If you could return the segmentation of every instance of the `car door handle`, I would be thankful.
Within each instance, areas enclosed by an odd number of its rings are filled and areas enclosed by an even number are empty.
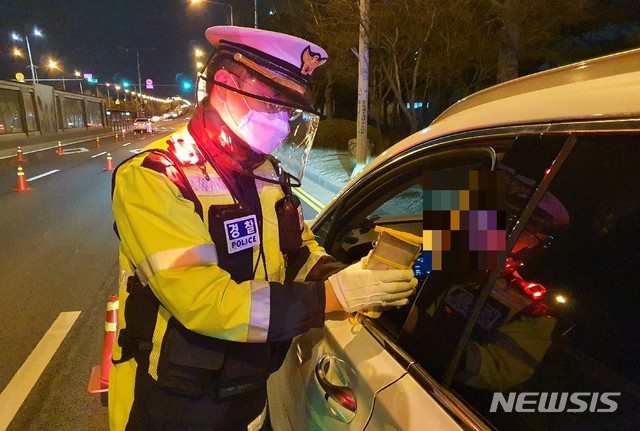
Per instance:
[[[347,410],[346,412],[339,412],[342,420],[348,423],[352,420],[357,408],[357,403],[354,391],[351,387],[349,379],[343,366],[344,362],[337,357],[325,354],[317,362],[315,368],[315,375],[318,382],[325,393],[325,400],[331,400],[340,407]]]

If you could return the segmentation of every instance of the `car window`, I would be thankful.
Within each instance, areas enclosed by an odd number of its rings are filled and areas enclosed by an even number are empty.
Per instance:
[[[404,322],[399,342],[402,347],[417,360],[424,369],[443,383],[448,385],[444,377],[454,358],[455,351],[461,341],[471,306],[480,294],[482,285],[486,282],[489,276],[485,271],[455,271],[434,271],[428,275],[410,311],[408,319]],[[497,152],[499,161],[496,168],[505,171],[507,199],[505,201],[507,234],[511,233],[524,211],[529,200],[544,177],[546,171],[553,163],[567,139],[567,135],[558,135],[534,136],[528,135],[515,138],[510,146]],[[492,308],[482,309],[479,320],[486,325],[493,326],[505,311],[493,303]]]
[[[640,235],[640,178],[633,169],[640,155],[637,136],[588,135],[579,137],[520,231],[509,256],[507,269],[492,277],[486,272],[430,274],[406,322],[400,343],[429,373],[447,385],[498,429],[540,430],[545,429],[633,429],[639,424],[640,374],[634,364],[640,363],[640,348],[635,341],[640,335],[640,327],[635,323],[640,296],[638,271],[640,256],[636,243]],[[506,170],[512,179],[507,188],[508,229],[512,230],[551,165],[533,140],[517,142],[501,159],[498,168]],[[479,297],[479,312],[468,338],[461,341],[471,308]],[[459,362],[454,362],[457,342],[464,348]],[[483,285],[488,286],[486,299],[480,296]]]
[[[421,214],[423,210],[422,197],[422,186],[421,182],[416,184],[410,185],[405,189],[400,191],[382,204],[371,213],[382,216],[401,215],[412,215]]]
[[[373,172],[362,181],[363,187],[356,188],[351,195],[346,196],[342,204],[315,227],[314,231],[320,244],[324,245],[328,252],[344,263],[351,263],[365,256],[372,248],[377,236],[374,226],[383,226],[422,236],[423,216],[422,191],[423,172],[430,170],[451,169],[473,169],[489,170],[494,163],[495,152],[490,145],[503,146],[509,144],[499,141],[485,143],[486,147],[477,147],[470,143],[468,148],[457,150],[445,150],[438,152],[425,148],[402,156]],[[377,323],[396,336],[399,335],[409,307],[385,311]],[[415,269],[418,273],[421,268],[417,265]],[[425,278],[420,276],[421,281]]]

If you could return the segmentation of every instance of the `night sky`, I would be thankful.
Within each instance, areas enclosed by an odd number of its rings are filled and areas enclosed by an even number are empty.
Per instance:
[[[229,7],[210,4],[191,5],[187,0],[0,0],[0,27],[2,31],[0,42],[0,79],[12,80],[18,70],[30,79],[29,63],[26,57],[21,60],[12,55],[13,41],[10,36],[11,32],[28,33],[36,26],[44,33],[45,39],[29,36],[34,64],[47,64],[49,56],[55,58],[66,73],[64,77],[72,77],[75,70],[85,73],[91,73],[102,82],[120,82],[124,78],[137,85],[138,77],[135,47],[138,49],[143,92],[161,97],[176,95],[192,96],[181,92],[176,83],[180,74],[193,78],[195,74],[194,48],[210,49],[203,33],[208,26],[228,24]],[[233,8],[234,24],[253,27],[253,0],[226,0]],[[38,70],[38,78],[61,78],[60,71]],[[148,77],[154,81],[154,90],[146,90],[143,84]],[[26,54],[26,44],[19,42],[17,46]],[[74,89],[75,83],[67,83],[68,90]]]
[[[160,97],[179,95],[192,98],[193,92],[182,92],[177,83],[183,77],[195,79],[194,47],[209,50],[204,34],[206,28],[213,25],[226,25],[229,21],[229,7],[212,4],[191,5],[188,0],[0,0],[0,79],[13,80],[18,70],[30,79],[28,59],[17,59],[12,54],[13,43],[10,32],[30,33],[35,25],[46,35],[44,39],[29,37],[34,64],[46,65],[50,56],[57,60],[65,72],[65,77],[72,77],[75,70],[85,73],[91,73],[102,83],[127,80],[134,84],[138,82],[136,52],[134,48],[138,48],[142,85],[149,78],[154,81],[155,89],[142,91]],[[620,15],[625,22],[640,20],[640,0],[590,0],[604,7],[593,10]],[[219,0],[233,7],[234,24],[253,27],[253,0]],[[61,78],[61,72],[42,67],[38,72],[39,78]],[[261,21],[260,14],[266,14],[273,0],[258,0],[259,26]],[[75,84],[69,83],[68,90],[75,91]],[[17,45],[26,53],[25,44]]]

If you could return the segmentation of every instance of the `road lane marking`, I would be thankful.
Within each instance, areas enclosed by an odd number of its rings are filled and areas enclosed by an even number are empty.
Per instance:
[[[298,197],[309,205],[312,209],[318,213],[322,210],[323,204],[316,199],[312,196],[303,190],[299,188],[294,188],[293,191]]]
[[[131,142],[128,142],[121,145],[124,147],[127,146],[131,144]]]
[[[105,151],[100,153],[99,153],[92,156],[90,157],[93,158],[99,157],[106,154],[108,153]]]
[[[61,312],[57,318],[15,375],[0,395],[0,431],[5,431],[44,370],[80,314],[80,311]]]
[[[317,206],[321,208],[325,206],[325,203],[320,201],[313,196],[307,191],[301,187],[296,187],[298,188],[293,189],[299,191],[301,195],[305,196],[306,198],[312,202]]]
[[[44,177],[55,173],[59,172],[59,170],[53,170],[48,172],[32,177],[27,179],[27,181],[33,181]]]
[[[82,147],[77,147],[79,148],[68,148],[63,150],[63,154],[72,154],[85,152],[89,152],[90,151],[86,148]]]
[[[308,199],[312,201],[317,205],[321,207],[324,207],[325,204],[317,199],[308,192],[301,187],[295,189],[293,190],[298,190],[301,194],[305,195]]]

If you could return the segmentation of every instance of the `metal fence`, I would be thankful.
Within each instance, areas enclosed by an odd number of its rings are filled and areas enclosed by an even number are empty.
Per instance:
[[[50,135],[59,135],[70,132],[111,127],[103,99],[97,97],[57,90],[47,85],[0,80],[0,140],[19,137],[26,137]],[[125,118],[118,117],[118,128],[127,123]]]

